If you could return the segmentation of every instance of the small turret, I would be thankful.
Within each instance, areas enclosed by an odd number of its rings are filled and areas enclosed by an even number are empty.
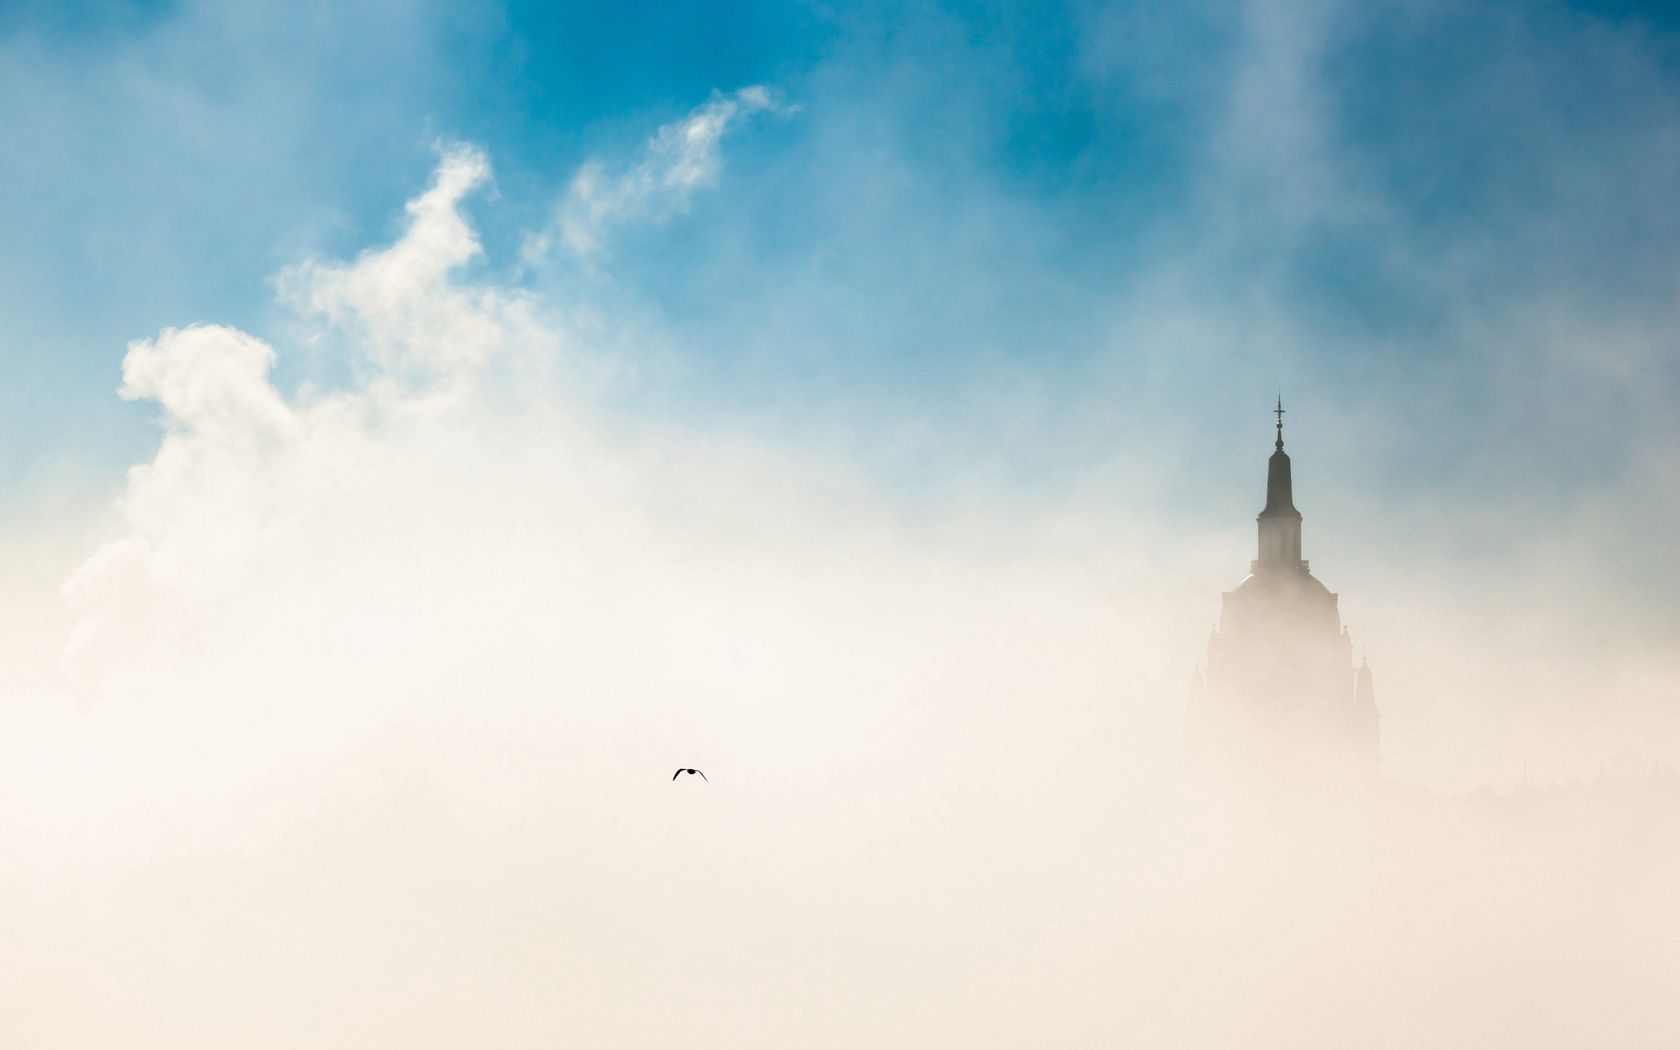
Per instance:
[[[1380,763],[1380,713],[1375,703],[1373,676],[1363,652],[1361,662],[1355,673],[1355,684],[1352,717],[1352,754],[1374,773]]]

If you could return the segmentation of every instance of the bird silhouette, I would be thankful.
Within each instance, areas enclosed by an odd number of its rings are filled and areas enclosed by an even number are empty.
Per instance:
[[[701,776],[703,780],[709,780],[703,772],[693,768],[679,768],[673,775],[672,780],[674,781],[679,776],[685,773],[690,774],[697,774]]]

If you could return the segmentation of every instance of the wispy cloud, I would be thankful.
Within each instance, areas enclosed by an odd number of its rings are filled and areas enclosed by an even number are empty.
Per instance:
[[[576,256],[588,258],[600,252],[613,226],[636,221],[664,222],[686,210],[695,191],[715,185],[721,163],[719,145],[732,126],[760,112],[789,112],[767,87],[754,85],[712,99],[679,121],[661,127],[649,141],[641,158],[629,167],[615,168],[600,160],[586,162],[572,180],[557,217],[558,236],[565,249]],[[548,241],[538,239],[530,250],[539,253]]]

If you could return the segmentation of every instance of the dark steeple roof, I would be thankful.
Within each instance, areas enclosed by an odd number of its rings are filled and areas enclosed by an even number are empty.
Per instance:
[[[1267,501],[1260,517],[1287,517],[1299,520],[1302,516],[1292,503],[1292,484],[1290,459],[1283,449],[1283,432],[1281,396],[1273,413],[1277,416],[1275,450],[1268,462]]]

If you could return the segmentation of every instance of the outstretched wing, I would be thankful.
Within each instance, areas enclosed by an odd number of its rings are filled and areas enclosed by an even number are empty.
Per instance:
[[[672,779],[673,781],[685,771],[679,768],[673,775]]]
[[[704,771],[695,770],[693,771],[698,773],[702,776],[703,780],[707,780],[709,783],[709,780],[703,772]]]

